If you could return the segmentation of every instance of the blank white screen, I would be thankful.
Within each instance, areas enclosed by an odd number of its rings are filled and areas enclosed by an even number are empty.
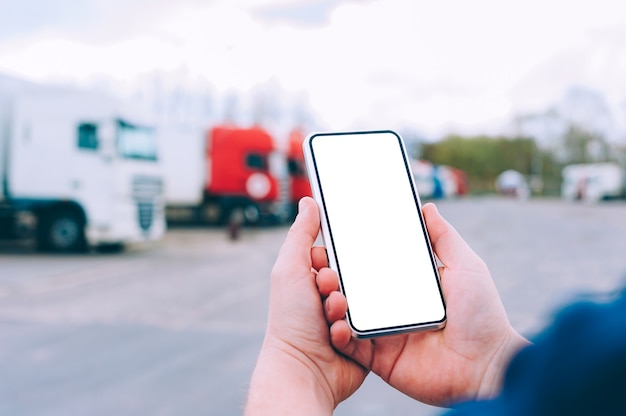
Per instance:
[[[343,289],[347,299],[351,324],[359,331],[366,331],[440,321],[444,319],[445,312],[433,264],[421,223],[417,201],[414,196],[399,137],[389,132],[376,133],[314,136],[311,141],[311,150],[317,169],[320,188]]]

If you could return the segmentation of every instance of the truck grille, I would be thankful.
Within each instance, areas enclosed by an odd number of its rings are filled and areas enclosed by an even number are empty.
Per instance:
[[[137,210],[139,226],[145,233],[152,227],[155,208],[155,201],[160,198],[163,192],[163,184],[161,178],[150,176],[134,176],[132,182],[132,195],[137,204]]]
[[[276,202],[277,204],[278,211],[277,213],[280,221],[286,221],[289,217],[289,206],[291,198],[291,182],[288,176],[279,179],[279,192],[278,197]]]
[[[154,204],[151,202],[140,202],[140,200],[137,204],[138,210],[138,218],[140,227],[144,232],[148,231],[151,227],[153,222]]]
[[[148,176],[134,176],[132,182],[132,194],[134,198],[140,200],[144,200],[148,199],[152,200],[156,197],[160,196],[163,192],[163,184],[162,179],[158,177]]]

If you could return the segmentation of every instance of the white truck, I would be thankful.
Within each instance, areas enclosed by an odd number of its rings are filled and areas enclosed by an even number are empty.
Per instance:
[[[624,169],[616,163],[608,162],[604,163],[576,164],[565,166],[562,171],[562,176],[563,180],[561,189],[562,197],[566,200],[572,201],[577,200],[592,203],[602,200],[624,198],[626,195],[626,174]]]
[[[166,208],[166,219],[172,223],[203,223],[204,213],[199,207],[203,206],[205,185],[209,170],[206,147],[206,127],[180,123],[159,124],[158,135],[159,153],[164,175],[164,192]]]
[[[35,237],[40,249],[48,251],[81,251],[93,246],[114,246],[121,247],[125,244],[159,239],[165,232],[165,219],[162,177],[157,159],[155,130],[143,124],[137,124],[118,101],[98,93],[29,84],[9,78],[0,78],[0,238],[10,239]]]

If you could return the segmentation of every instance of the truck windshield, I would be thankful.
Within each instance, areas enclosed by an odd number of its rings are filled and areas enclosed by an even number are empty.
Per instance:
[[[155,130],[151,128],[141,126],[133,125],[122,120],[118,120],[118,126],[117,145],[119,153],[122,157],[127,158],[149,160],[157,160],[157,143]]]

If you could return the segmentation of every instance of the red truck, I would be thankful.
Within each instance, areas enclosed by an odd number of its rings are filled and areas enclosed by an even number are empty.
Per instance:
[[[286,157],[278,148],[272,136],[261,127],[241,128],[228,125],[219,125],[202,134],[193,129],[170,128],[162,134],[161,147],[166,175],[165,189],[168,219],[171,223],[177,221],[224,224],[235,222],[250,224],[284,222],[289,214],[290,191]],[[198,142],[198,137],[202,137],[202,142]]]
[[[311,196],[312,193],[306,170],[302,146],[305,136],[301,130],[297,129],[291,132],[288,139],[287,155],[289,176],[291,181],[291,207],[293,216],[297,211],[297,204],[300,199],[305,196]]]

